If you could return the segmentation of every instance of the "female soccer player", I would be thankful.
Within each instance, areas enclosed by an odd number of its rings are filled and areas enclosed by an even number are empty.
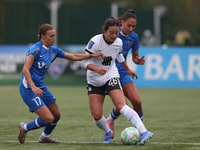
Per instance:
[[[56,31],[51,25],[47,24],[43,24],[39,29],[38,38],[40,41],[34,44],[29,50],[27,54],[24,66],[22,70],[22,78],[19,87],[20,93],[22,98],[28,107],[30,112],[35,112],[39,117],[35,120],[31,122],[27,123],[22,122],[18,123],[19,129],[18,139],[20,143],[25,143],[25,137],[28,131],[42,127],[44,127],[44,130],[42,134],[39,139],[39,142],[44,143],[60,143],[51,137],[50,134],[56,126],[58,121],[60,118],[60,113],[58,107],[56,103],[56,99],[45,86],[44,81],[45,75],[51,63],[58,57],[76,61],[80,60],[84,60],[88,59],[92,57],[98,57],[100,56],[104,58],[104,56],[100,51],[95,54],[73,54],[67,53],[62,50],[54,45]]]
[[[86,49],[86,53],[92,54],[98,52],[103,52],[105,59],[99,58],[92,58],[85,61],[85,66],[88,70],[87,71],[87,75],[88,91],[90,110],[94,121],[97,126],[101,129],[105,131],[104,139],[103,143],[111,143],[111,130],[108,126],[107,121],[103,115],[103,104],[105,96],[105,91],[107,91],[113,102],[115,106],[120,112],[122,114],[140,131],[142,139],[140,142],[141,145],[145,145],[146,141],[152,138],[153,134],[146,129],[143,123],[136,112],[127,105],[126,106],[126,101],[120,84],[118,71],[115,64],[116,58],[120,64],[124,67],[129,75],[133,78],[135,77],[138,78],[135,72],[129,69],[122,54],[122,43],[121,39],[117,38],[119,33],[119,26],[120,24],[118,20],[111,17],[105,21],[104,26],[104,33],[95,36],[91,39],[87,45]]]
[[[126,61],[127,55],[130,49],[132,50],[132,59],[135,64],[144,65],[145,61],[144,56],[140,57],[138,56],[139,54],[139,41],[138,36],[134,31],[136,27],[137,21],[137,19],[136,14],[134,10],[128,10],[123,16],[119,18],[120,23],[121,23],[119,35],[118,37],[122,40],[123,44],[123,49],[122,53]],[[120,76],[120,82],[122,86],[123,91],[125,95],[130,101],[133,106],[134,109],[138,114],[142,121],[143,121],[143,112],[142,108],[141,101],[139,94],[131,76],[132,75],[129,75],[125,68],[116,60],[116,65],[118,69]],[[120,111],[115,107],[114,107],[111,112],[108,118],[107,117],[107,122],[112,131],[113,131],[112,138],[114,138],[114,120],[117,119],[120,114]]]

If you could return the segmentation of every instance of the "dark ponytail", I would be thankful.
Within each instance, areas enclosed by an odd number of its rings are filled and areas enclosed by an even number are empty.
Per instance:
[[[135,10],[131,9],[129,10],[128,11],[124,13],[124,15],[119,17],[118,19],[121,23],[122,20],[125,21],[129,19],[129,18],[133,18],[137,20],[137,18]]]
[[[120,26],[120,24],[117,18],[116,20],[114,17],[109,17],[104,23],[103,30],[106,31],[108,30],[110,26]]]

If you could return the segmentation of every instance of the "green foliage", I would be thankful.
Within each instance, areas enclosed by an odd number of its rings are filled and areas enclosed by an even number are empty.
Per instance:
[[[37,115],[28,111],[28,107],[24,103],[19,94],[18,86],[0,86],[0,96],[1,94],[0,103],[0,127],[0,149],[13,150],[18,150],[16,149],[25,150],[29,149],[50,150],[68,150],[66,149],[75,150],[108,150],[125,150],[133,149],[142,150],[170,150],[199,149],[200,147],[199,136],[200,130],[199,126],[200,122],[199,116],[200,112],[199,105],[200,107],[200,99],[199,90],[191,89],[192,90],[182,89],[138,89],[143,103],[144,117],[144,123],[147,129],[154,133],[154,136],[150,143],[145,146],[134,145],[132,146],[123,145],[120,139],[121,131],[127,127],[131,126],[130,122],[123,116],[120,116],[115,123],[115,138],[112,140],[113,144],[102,144],[104,132],[101,130],[94,124],[89,108],[87,93],[85,86],[47,86],[57,99],[57,103],[60,109],[61,115],[61,119],[52,134],[52,137],[64,142],[60,144],[42,144],[37,141],[43,129],[35,130],[28,132],[25,144],[19,144],[17,140],[18,129],[17,124],[19,121],[29,122],[37,118]],[[104,114],[107,118],[113,106],[113,105],[109,97],[107,95],[104,104]]]
[[[167,10],[161,19],[162,45],[167,40],[172,42],[177,31],[184,27],[186,29],[192,34],[194,41],[194,45],[200,45],[200,39],[199,35],[200,29],[200,1],[198,0],[125,0],[121,1],[117,0],[72,0],[60,0],[62,3],[58,12],[58,28],[57,32],[58,36],[57,42],[60,44],[86,44],[91,37],[102,32],[101,26],[102,26],[106,18],[111,15],[111,4],[114,2],[119,4],[123,1],[123,5],[119,6],[119,10],[127,11],[128,9],[132,8],[137,10],[138,20],[136,31],[140,37],[143,31],[148,28],[153,31],[152,27],[153,19],[151,15],[155,7],[161,5],[166,6]],[[50,23],[50,12],[47,4],[52,0],[5,0],[0,0],[0,44],[28,44],[32,42],[35,43],[37,40],[37,34],[39,26],[44,23]],[[149,10],[149,14],[145,13]],[[140,13],[141,10],[144,13]]]

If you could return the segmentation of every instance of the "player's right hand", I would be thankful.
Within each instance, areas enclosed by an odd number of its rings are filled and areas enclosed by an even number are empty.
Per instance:
[[[95,71],[101,75],[105,74],[106,73],[106,69],[105,69],[101,67],[97,67]]]
[[[43,90],[42,90],[39,88],[35,86],[31,88],[33,92],[34,92],[36,96],[42,97],[43,95]]]
[[[128,69],[130,70],[127,70],[127,73],[132,76],[133,80],[136,76],[136,79],[138,79],[138,77],[136,73],[132,70]]]

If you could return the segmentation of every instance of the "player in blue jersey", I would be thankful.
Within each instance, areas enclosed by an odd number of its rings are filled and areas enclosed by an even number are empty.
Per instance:
[[[35,112],[39,117],[33,121],[27,123],[21,122],[18,124],[19,130],[18,139],[20,143],[24,143],[27,132],[31,130],[37,129],[44,126],[44,130],[42,134],[39,139],[39,142],[44,143],[60,143],[60,142],[52,138],[50,134],[56,126],[60,118],[60,113],[58,107],[56,103],[56,99],[45,86],[44,81],[45,75],[51,63],[58,57],[76,61],[84,60],[88,59],[92,57],[104,57],[104,55],[100,52],[93,54],[72,54],[65,52],[58,47],[54,46],[56,30],[50,25],[48,24],[43,24],[39,29],[38,36],[39,42],[35,43],[29,50],[26,56],[25,63],[22,70],[22,78],[20,83],[19,88],[20,93],[23,100],[29,108],[29,112]]]
[[[136,27],[137,21],[137,19],[136,14],[134,10],[128,10],[124,15],[119,18],[121,25],[119,35],[118,37],[122,40],[123,44],[123,49],[122,53],[126,61],[129,50],[131,50],[132,54],[132,59],[135,64],[144,65],[145,61],[144,56],[140,57],[139,56],[139,41],[138,36],[134,31]],[[141,101],[139,94],[131,76],[127,73],[126,69],[116,60],[116,65],[118,69],[120,76],[120,81],[125,95],[130,101],[133,106],[134,110],[137,112],[143,122],[143,112],[142,108]],[[114,107],[111,112],[108,118],[107,117],[107,122],[110,128],[112,129],[113,133],[112,138],[114,138],[114,120],[117,119],[120,114],[119,110],[118,110]]]

